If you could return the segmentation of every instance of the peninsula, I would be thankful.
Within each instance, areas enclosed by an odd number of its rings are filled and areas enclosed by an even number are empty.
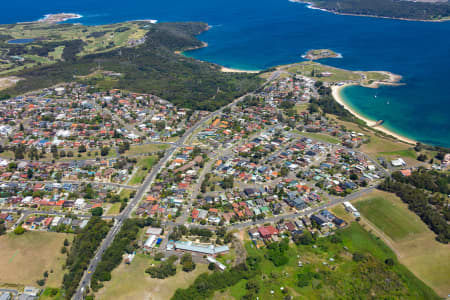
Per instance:
[[[418,21],[446,21],[450,20],[450,2],[434,0],[428,1],[407,1],[385,0],[378,0],[376,1],[368,0],[288,0],[292,2],[305,3],[309,4],[308,8],[319,9],[337,14],[361,16],[384,18]]]

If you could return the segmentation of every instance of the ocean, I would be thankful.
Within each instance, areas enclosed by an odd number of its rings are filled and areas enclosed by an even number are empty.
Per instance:
[[[342,59],[327,59],[320,62],[334,66],[354,70],[385,70],[403,76],[403,86],[396,87],[386,86],[376,89],[351,86],[343,90],[342,95],[353,108],[366,117],[375,120],[383,119],[386,128],[409,138],[430,144],[450,147],[450,95],[447,85],[450,79],[450,22],[417,22],[353,16],[344,16],[307,8],[305,4],[295,3],[284,0],[246,0],[191,1],[173,0],[166,1],[70,0],[59,1],[49,0],[34,1],[24,0],[4,2],[0,15],[1,24],[36,20],[50,13],[68,12],[82,14],[83,18],[72,21],[93,25],[140,19],[155,19],[159,21],[204,21],[213,27],[198,38],[208,43],[209,47],[189,52],[189,56],[237,69],[260,70],[277,65],[302,61],[301,55],[310,49],[329,48],[344,55]]]

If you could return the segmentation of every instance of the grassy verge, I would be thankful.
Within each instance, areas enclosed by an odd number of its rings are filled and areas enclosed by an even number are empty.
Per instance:
[[[146,144],[142,145],[138,145],[130,146],[130,149],[124,153],[125,156],[129,155],[133,155],[147,153],[159,151],[167,149],[169,146],[170,145],[158,144]]]
[[[130,185],[137,185],[141,184],[154,164],[156,164],[159,158],[155,155],[147,157],[146,157],[139,159],[137,164],[136,166],[137,170],[132,177],[129,182]]]

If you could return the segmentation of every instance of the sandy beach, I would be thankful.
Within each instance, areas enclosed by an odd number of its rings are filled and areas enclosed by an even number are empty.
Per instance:
[[[332,86],[332,94],[333,98],[347,110],[355,116],[360,119],[364,121],[368,126],[373,127],[376,123],[376,121],[371,120],[364,117],[358,113],[347,104],[343,99],[340,94],[341,90],[346,87],[354,84],[344,84],[346,85],[338,86]],[[400,135],[393,132],[385,128],[381,125],[373,128],[375,129],[392,136],[401,141],[411,144],[416,144],[417,142],[413,140]]]
[[[222,66],[221,69],[222,72],[235,73],[258,73],[261,71],[257,71],[243,70],[230,68],[224,67]]]

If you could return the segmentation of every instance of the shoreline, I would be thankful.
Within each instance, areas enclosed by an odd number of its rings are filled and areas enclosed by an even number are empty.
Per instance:
[[[414,140],[393,132],[387,129],[383,125],[375,126],[377,122],[364,117],[359,113],[354,110],[350,105],[346,103],[344,99],[340,93],[343,89],[351,85],[357,85],[355,84],[343,84],[345,85],[337,86],[335,85],[331,87],[332,89],[332,95],[336,102],[337,102],[341,105],[353,115],[359,119],[363,120],[368,126],[376,130],[380,131],[397,139],[401,141],[410,144],[414,144],[418,142]]]
[[[262,71],[254,70],[247,70],[231,68],[226,67],[219,65],[221,68],[221,72],[228,73],[249,73],[256,74]]]
[[[322,8],[314,6],[314,3],[310,1],[298,0],[288,0],[289,2],[296,3],[301,3],[308,4],[306,8],[317,10],[319,10],[337,15],[351,16],[364,17],[377,18],[386,19],[397,20],[415,22],[446,22],[450,21],[450,17],[446,19],[434,20],[415,19],[403,18],[388,17],[382,16],[373,15],[369,15],[350,13],[345,13],[337,12]]]
[[[218,64],[212,63],[220,67],[220,71],[226,73],[245,73],[256,74],[262,71],[260,70],[247,70],[231,68],[226,67]],[[208,47],[208,43],[201,41],[202,45],[195,47],[188,48],[182,51],[175,51],[175,54],[182,55],[186,57],[190,57],[184,54],[187,52],[197,50],[203,48]],[[209,25],[207,29],[208,31],[211,27]]]

